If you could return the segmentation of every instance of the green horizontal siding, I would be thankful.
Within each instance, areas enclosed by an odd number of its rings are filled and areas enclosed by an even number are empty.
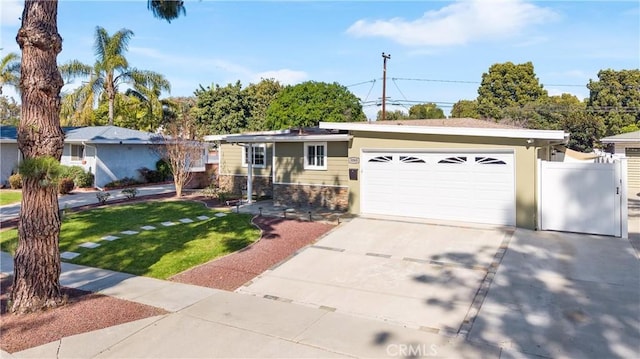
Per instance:
[[[226,143],[227,144],[221,144],[220,149],[220,158],[219,171],[220,175],[247,175],[247,167],[242,165],[242,151],[245,149],[240,145],[234,145]],[[266,166],[262,168],[253,167],[253,172],[254,176],[272,176],[272,156],[273,158],[272,144],[266,144]]]
[[[275,149],[276,153],[275,166],[276,170],[275,183],[286,183],[331,186],[348,186],[348,163],[347,165],[348,146],[348,142],[327,142],[327,170],[304,170],[304,143],[277,143]]]

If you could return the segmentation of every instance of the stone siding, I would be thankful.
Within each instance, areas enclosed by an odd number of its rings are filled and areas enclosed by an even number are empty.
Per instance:
[[[247,176],[221,175],[218,179],[219,188],[223,191],[235,194],[241,194],[246,190],[247,182]],[[272,177],[254,177],[253,182],[253,193],[259,197],[273,197],[272,181]]]
[[[346,211],[348,209],[349,195],[349,189],[346,187],[336,187],[305,185],[275,184],[273,187],[273,195],[274,203],[287,206],[306,207],[322,207],[334,210],[342,210]]]
[[[189,189],[199,189],[208,187],[211,183],[215,181],[218,168],[218,164],[205,164],[205,172],[199,172],[193,173],[189,181],[185,184],[184,188]]]

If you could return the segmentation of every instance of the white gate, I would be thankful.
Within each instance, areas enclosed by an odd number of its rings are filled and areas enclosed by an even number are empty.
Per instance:
[[[627,236],[626,164],[623,160],[612,163],[553,162],[539,161],[539,176],[538,180],[539,190],[539,229],[544,230],[553,230],[623,237]]]

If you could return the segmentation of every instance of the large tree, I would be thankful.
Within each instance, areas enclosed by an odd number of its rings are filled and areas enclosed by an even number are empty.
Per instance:
[[[26,163],[45,164],[51,159],[59,163],[65,138],[59,123],[60,101],[60,91],[63,84],[56,59],[62,48],[62,41],[57,28],[57,12],[58,2],[54,0],[25,0],[21,26],[16,38],[22,52],[20,85],[22,108],[21,118],[18,130],[18,145]],[[60,270],[59,242],[60,222],[57,194],[57,188],[46,184],[38,170],[23,178],[22,199],[19,218],[18,231],[19,240],[14,257],[14,277],[10,311],[17,313],[29,312],[59,305],[62,301],[59,282]],[[169,20],[174,19],[184,12],[183,1],[151,0],[147,4],[156,16]]]
[[[522,64],[514,64],[510,62],[493,64],[487,73],[483,73],[481,84],[478,90],[478,111],[481,117],[497,120],[510,117],[517,121],[521,118],[512,118],[515,116],[527,116],[521,110],[525,105],[547,96],[547,92],[540,83],[535,74],[533,64],[529,62]]]
[[[248,129],[254,131],[264,130],[268,129],[265,122],[267,110],[271,104],[277,97],[284,88],[276,79],[262,79],[261,81],[255,84],[250,84],[243,90],[246,94],[248,102],[250,117],[248,124]]]
[[[20,56],[13,52],[6,55],[0,59],[0,96],[3,92],[2,91],[4,85],[10,85],[19,90],[20,74]]]
[[[451,118],[479,118],[478,109],[478,104],[476,100],[460,100],[454,104],[451,111]]]
[[[79,77],[88,78],[87,82],[75,90],[73,94],[64,98],[73,102],[68,106],[73,107],[86,114],[88,108],[92,108],[95,103],[103,94],[108,102],[108,125],[114,125],[116,95],[121,85],[128,84],[132,86],[142,99],[148,100],[150,96],[159,96],[160,91],[170,91],[170,83],[161,75],[154,72],[132,68],[125,56],[130,39],[134,34],[130,29],[121,29],[111,36],[104,28],[96,26],[94,48],[96,61],[93,66],[82,63],[76,60],[71,61],[61,66],[60,70],[65,78],[70,80]]]
[[[349,122],[366,120],[359,99],[344,86],[337,83],[329,83],[310,81],[285,87],[269,107],[266,114],[266,127],[270,129],[283,129],[297,127],[312,127],[318,125],[319,121],[330,122]]]
[[[385,121],[392,121],[405,120],[409,119],[409,115],[405,112],[401,110],[396,110],[394,111],[385,111]],[[382,110],[378,110],[376,117],[376,121],[382,121]]]
[[[446,117],[442,109],[437,106],[436,104],[432,103],[424,103],[420,104],[414,105],[409,108],[409,117],[412,119],[442,119]]]
[[[222,87],[216,84],[205,88],[201,86],[195,93],[197,100],[196,108],[195,112],[198,125],[206,129],[212,134],[223,134],[240,132],[246,128],[250,115],[250,111],[246,95],[242,90],[241,82],[239,80],[234,84],[227,84],[227,86]]]
[[[610,69],[598,71],[598,80],[590,80],[587,86],[590,91],[588,105],[590,113],[603,121],[606,127],[606,135],[614,135],[640,127],[640,70],[636,69],[630,70],[622,70],[618,71]]]

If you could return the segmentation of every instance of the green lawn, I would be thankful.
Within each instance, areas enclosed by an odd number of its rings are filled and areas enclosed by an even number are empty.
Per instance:
[[[0,190],[0,206],[9,204],[18,203],[22,200],[21,199],[22,195],[20,190]]]
[[[178,201],[173,202],[150,202],[128,205],[114,206],[65,215],[61,229],[60,250],[81,253],[81,255],[67,262],[163,279],[215,258],[243,248],[257,240],[261,233],[250,223],[251,215],[230,213],[226,216],[219,218],[214,216],[215,212],[198,203]],[[13,253],[17,244],[17,230],[0,231],[0,249]],[[83,242],[98,242],[101,246],[93,249],[80,247]],[[113,242],[99,239],[109,235],[121,237]],[[119,233],[128,230],[140,231],[137,235],[127,235]],[[179,223],[174,226],[166,227],[160,224],[167,221]],[[146,231],[139,228],[146,225],[155,226],[155,230]],[[201,215],[207,215],[211,219],[200,221],[195,218]],[[180,223],[181,218],[192,218],[193,223]]]

